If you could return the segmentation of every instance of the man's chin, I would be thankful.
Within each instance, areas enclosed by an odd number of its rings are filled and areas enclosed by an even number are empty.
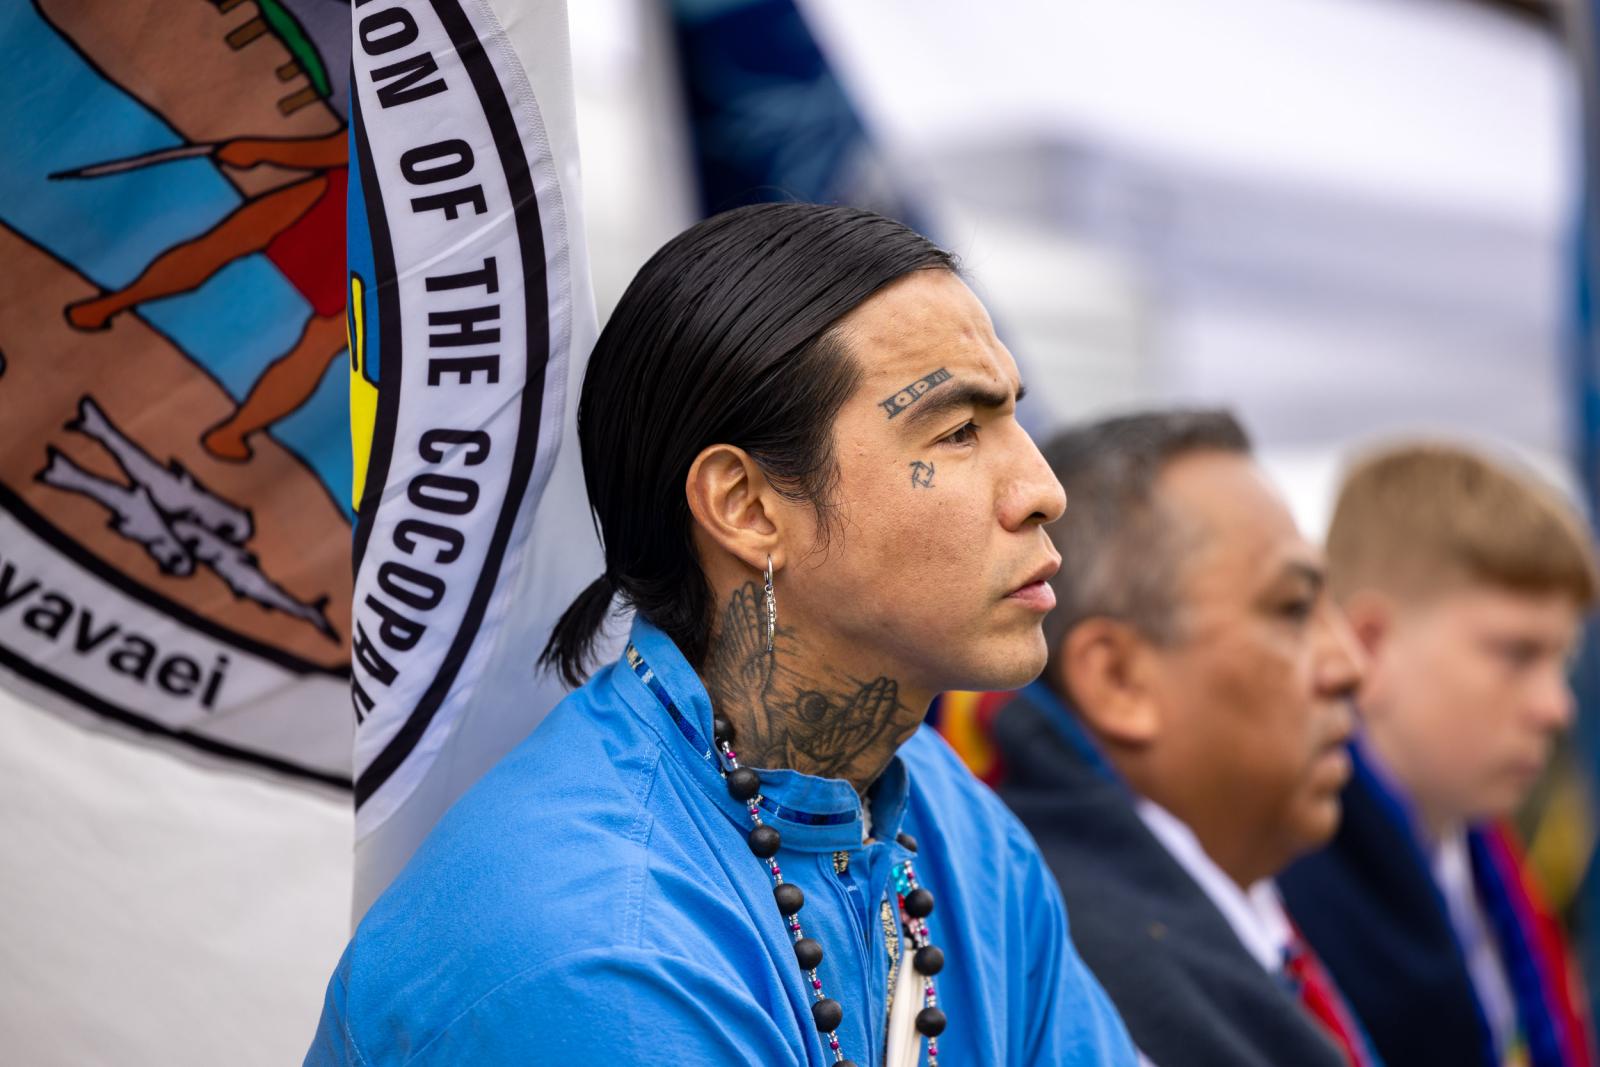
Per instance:
[[[1021,688],[1034,680],[1042,673],[1047,661],[1047,648],[1039,627],[1032,627],[1031,632],[982,643],[982,654],[969,661],[959,660],[950,666],[959,664],[961,679],[944,687],[948,689],[979,691],[1005,691]]]
[[[1330,842],[1337,832],[1342,816],[1342,804],[1339,793],[1336,791],[1320,795],[1306,804],[1297,821],[1295,839],[1298,845],[1297,853],[1301,855],[1319,850]]]
[[[1513,817],[1522,807],[1537,781],[1538,774],[1508,773],[1504,779],[1496,782],[1493,788],[1486,791],[1466,817],[1467,822],[1489,822]]]

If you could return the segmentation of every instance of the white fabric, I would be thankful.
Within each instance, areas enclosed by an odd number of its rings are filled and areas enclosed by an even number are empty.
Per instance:
[[[299,1063],[315,1028],[323,991],[348,934],[349,844],[353,821],[347,796],[329,796],[215,767],[50,715],[12,693],[0,691],[0,973],[0,1061],[31,1067],[195,1067],[218,1064],[250,1067]]]
[[[1491,1028],[1497,1048],[1503,1056],[1517,1029],[1516,1005],[1504,964],[1476,892],[1464,831],[1459,829],[1446,835],[1435,848],[1431,857],[1433,875],[1444,899],[1449,918],[1464,955],[1474,991]]]
[[[1276,974],[1282,970],[1292,939],[1292,927],[1275,885],[1270,879],[1263,879],[1245,890],[1232,880],[1207,854],[1190,828],[1175,816],[1148,798],[1140,798],[1135,805],[1141,819],[1167,850],[1196,882],[1222,914],[1248,952],[1270,973]]]
[[[888,1027],[886,1067],[916,1067],[921,1053],[922,1039],[915,1027],[915,1020],[921,1005],[922,981],[912,965],[910,945],[902,938],[900,965],[893,997]]]
[[[1159,402],[1225,404],[1240,414],[1260,445],[1310,449],[1426,427],[1493,435],[1562,462],[1568,245],[1580,166],[1576,77],[1560,36],[1497,5],[1379,0],[1123,0],[1117,3],[805,0],[801,5],[894,166],[934,191],[952,216],[944,231],[980,280],[1012,347],[1035,361],[1029,390],[1075,418]],[[927,79],[928,68],[961,72],[959,77]]]

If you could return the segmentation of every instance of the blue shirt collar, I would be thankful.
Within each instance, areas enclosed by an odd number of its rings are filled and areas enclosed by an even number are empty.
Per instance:
[[[636,616],[622,661],[612,677],[619,694],[661,740],[664,751],[730,820],[743,829],[750,828],[749,814],[744,805],[728,794],[713,746],[711,702],[704,685],[671,638],[643,618]],[[762,771],[761,807],[763,819],[780,831],[785,846],[807,851],[833,851],[858,847],[864,838],[861,805],[853,785],[841,779],[823,778],[787,769]],[[891,842],[901,828],[910,782],[903,762],[897,754],[870,790],[874,838]]]

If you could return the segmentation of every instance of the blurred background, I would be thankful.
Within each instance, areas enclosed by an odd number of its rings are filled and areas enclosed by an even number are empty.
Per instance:
[[[1023,369],[1036,436],[1068,420],[1154,404],[1226,405],[1242,416],[1308,532],[1321,536],[1340,466],[1356,447],[1396,436],[1443,432],[1516,453],[1588,505],[1597,433],[1588,285],[1586,90],[1592,25],[1587,7],[1524,0],[1126,0],[1097,4],[1012,0],[583,0],[568,9],[588,240],[601,323],[644,258],[699,216],[762,197],[854,202],[903,217],[958,254]],[[0,911],[10,913],[0,970],[19,977],[0,999],[0,1031],[22,1034],[22,1063],[297,1062],[314,1026],[325,982],[349,932],[350,802],[208,768],[45,716],[0,693]],[[1582,728],[1523,819],[1547,893],[1581,933],[1593,832],[1583,770],[1594,763]],[[27,917],[40,899],[67,897],[95,916],[117,901],[115,925],[88,938]],[[1579,676],[1590,720],[1600,694],[1586,660]],[[21,981],[30,960],[48,959],[42,981]],[[79,877],[84,849],[98,857],[93,880]],[[70,752],[55,764],[27,753]]]

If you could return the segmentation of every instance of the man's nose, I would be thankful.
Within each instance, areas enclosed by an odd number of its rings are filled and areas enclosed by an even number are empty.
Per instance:
[[[1065,490],[1045,460],[1030,436],[1019,425],[1017,432],[1019,443],[1017,455],[1017,469],[1011,495],[1010,514],[1002,518],[1008,528],[1018,529],[1025,525],[1044,525],[1058,520],[1065,512],[1067,501]]]
[[[1540,727],[1551,732],[1558,732],[1567,729],[1572,723],[1576,707],[1575,698],[1561,666],[1554,666],[1540,671],[1529,698],[1528,710],[1531,719]]]
[[[1325,598],[1318,613],[1320,636],[1317,653],[1316,683],[1320,692],[1325,696],[1342,698],[1354,696],[1359,688],[1367,668],[1366,656],[1343,611],[1323,594]]]

